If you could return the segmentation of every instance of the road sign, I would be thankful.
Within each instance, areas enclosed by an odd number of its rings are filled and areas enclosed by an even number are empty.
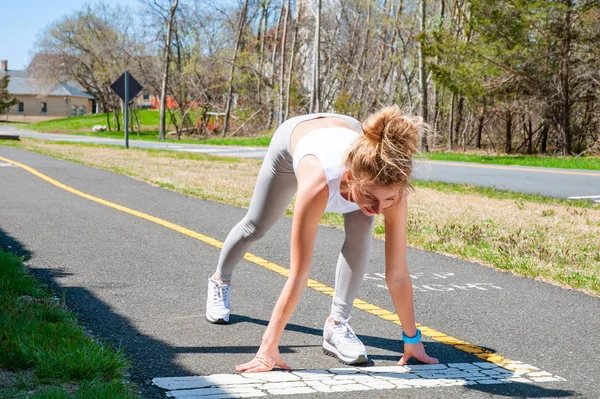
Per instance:
[[[126,148],[129,148],[128,141],[129,107],[130,100],[134,98],[142,89],[142,86],[130,75],[128,71],[126,71],[110,86],[123,101],[124,115],[124,124],[125,144]]]
[[[125,102],[125,89],[126,75],[128,76],[129,90],[128,100],[131,101],[143,88],[140,83],[135,80],[127,70],[110,86],[113,91]]]

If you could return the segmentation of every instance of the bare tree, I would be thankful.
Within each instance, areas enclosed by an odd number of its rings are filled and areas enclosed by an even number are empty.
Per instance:
[[[425,62],[424,45],[426,30],[426,0],[421,0],[421,5],[420,9],[421,17],[421,21],[420,30],[421,38],[419,46],[419,75],[421,98],[421,115],[425,122],[428,122],[428,96],[427,79]],[[424,151],[428,151],[427,129],[424,128],[421,139],[421,146]]]
[[[165,27],[165,31],[163,51],[163,66],[160,96],[160,117],[159,140],[164,140],[166,136],[166,112],[167,90],[171,60],[171,55],[172,37],[174,21],[177,10],[179,4],[179,0],[173,0],[169,4],[168,8],[158,2],[158,0],[152,0],[152,3],[147,4],[156,15],[160,16],[164,23]]]
[[[222,136],[225,137],[227,132],[230,116],[233,97],[233,83],[237,59],[238,51],[240,45],[245,22],[248,5],[248,0],[244,0],[243,6],[239,18],[237,31],[236,40],[232,57],[229,76],[228,91],[226,106],[224,124],[223,122]]]
[[[292,78],[294,67],[294,61],[296,54],[296,46],[298,34],[299,29],[300,17],[302,13],[302,2],[297,5],[298,9],[296,18],[294,22],[294,29],[293,33],[292,44],[290,54],[290,59],[286,84],[286,96],[285,114],[283,120],[287,120],[289,116],[290,100],[290,95]]]
[[[316,0],[316,12],[314,10],[315,20],[313,54],[312,75],[312,88],[309,108],[310,112],[320,112],[321,107],[320,100],[320,42],[321,18],[322,0]]]
[[[117,98],[108,86],[125,70],[135,65],[135,60],[139,55],[139,43],[134,31],[135,24],[130,17],[131,13],[124,7],[110,7],[102,3],[95,6],[86,6],[82,9],[64,17],[44,28],[36,45],[37,54],[30,64],[29,71],[39,84],[50,87],[58,81],[75,81],[96,99],[100,108],[107,113],[107,123],[110,128],[109,111],[114,110],[117,114],[119,109]],[[119,121],[116,117],[117,131],[119,128]]]
[[[287,3],[285,12],[283,30],[281,43],[280,62],[279,82],[278,86],[279,98],[278,105],[279,103],[278,110],[277,125],[279,125],[283,122],[284,104],[284,81],[285,59],[285,55],[287,34],[287,30],[288,22],[290,14],[290,0],[287,0]],[[290,64],[290,68],[292,67]]]

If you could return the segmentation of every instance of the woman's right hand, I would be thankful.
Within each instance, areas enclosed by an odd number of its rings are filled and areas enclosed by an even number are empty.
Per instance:
[[[422,342],[415,344],[410,344],[404,343],[404,353],[397,365],[403,366],[407,364],[409,359],[413,357],[425,364],[438,364],[439,362],[437,358],[430,357],[426,352],[422,343]]]
[[[273,350],[263,350],[261,346],[254,359],[247,363],[236,366],[236,372],[264,372],[272,370],[274,367],[278,367],[284,370],[291,370],[291,367],[282,361],[279,351],[277,347]]]

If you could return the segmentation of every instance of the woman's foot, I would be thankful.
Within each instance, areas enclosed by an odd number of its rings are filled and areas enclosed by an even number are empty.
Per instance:
[[[342,363],[349,365],[361,364],[368,362],[367,352],[365,347],[356,335],[346,320],[339,322],[329,318],[325,323],[323,333],[324,338],[323,345],[323,350],[325,354],[335,357]]]
[[[230,310],[230,293],[231,283],[224,283],[211,277],[208,280],[208,286],[206,306],[206,318],[210,323],[217,324],[225,324],[229,322]]]

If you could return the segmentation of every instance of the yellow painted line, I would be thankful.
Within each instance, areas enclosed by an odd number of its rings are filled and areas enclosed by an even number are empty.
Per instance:
[[[480,168],[495,169],[504,170],[516,170],[534,173],[543,173],[556,174],[575,175],[600,177],[600,173],[590,172],[575,171],[563,170],[555,170],[537,169],[533,169],[536,167],[529,168],[514,166],[511,167],[498,165],[486,165],[475,163],[464,163],[444,161],[424,160],[418,160],[417,163],[428,163],[444,165],[455,166],[469,167]]]
[[[0,156],[0,160],[13,164],[58,187],[86,199],[143,219],[173,230],[218,248],[222,248],[223,243],[217,240],[160,218],[149,215],[85,193],[64,184],[43,174],[28,166]],[[498,354],[435,330],[431,328],[417,323],[417,327],[421,330],[422,335],[426,336],[436,341],[452,346],[457,349],[475,356],[481,359],[505,367],[518,362],[513,361]],[[392,322],[397,325],[401,325],[397,314],[378,306],[359,299],[355,299],[353,306],[370,314]],[[289,277],[289,270],[283,267],[251,253],[246,253],[244,259],[286,277]],[[310,278],[307,285],[314,290],[333,297],[335,289]]]

